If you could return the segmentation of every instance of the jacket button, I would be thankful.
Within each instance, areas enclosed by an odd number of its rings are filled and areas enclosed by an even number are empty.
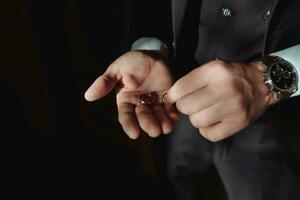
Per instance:
[[[228,17],[228,16],[232,16],[233,13],[231,9],[229,8],[222,8],[222,15]]]
[[[271,15],[271,11],[266,11],[263,15],[263,19],[265,22],[269,22]]]

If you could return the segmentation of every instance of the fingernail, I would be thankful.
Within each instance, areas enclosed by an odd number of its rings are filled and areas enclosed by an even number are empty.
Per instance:
[[[84,98],[88,101],[92,101],[93,99],[93,95],[88,91],[90,90],[87,90],[84,95]]]
[[[133,140],[137,139],[138,138],[138,134],[128,134],[128,137]]]
[[[173,128],[172,126],[170,129],[162,133],[165,135],[167,135],[171,133]]]
[[[162,96],[162,104],[166,105],[167,106],[171,106],[173,104],[171,100],[169,98],[167,92],[165,92]]]

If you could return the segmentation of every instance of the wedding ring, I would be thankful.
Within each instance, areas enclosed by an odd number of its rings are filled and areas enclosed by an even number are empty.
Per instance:
[[[145,105],[153,105],[158,103],[158,96],[156,92],[151,92],[149,93],[143,93],[138,95],[138,104]]]
[[[162,104],[168,106],[172,105],[172,103],[168,102],[166,99],[167,91],[163,93],[162,98]]]
[[[140,105],[147,105],[147,106],[151,105],[155,105],[162,104],[166,106],[169,106],[173,104],[169,102],[167,98],[167,91],[166,91],[161,95],[160,96],[161,92],[154,92],[146,93],[142,93],[138,95],[137,104]]]

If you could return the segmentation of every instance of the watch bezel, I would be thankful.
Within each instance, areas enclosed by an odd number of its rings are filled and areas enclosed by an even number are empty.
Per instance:
[[[293,64],[292,64],[286,60],[277,56],[271,56],[274,57],[270,63],[263,63],[267,65],[267,68],[265,80],[265,84],[266,84],[273,90],[291,94],[295,93],[298,89],[298,84],[299,78],[298,73],[296,70],[296,69]],[[271,71],[276,64],[280,64],[278,63],[288,66],[292,69],[292,73],[294,73],[296,77],[291,87],[287,89],[284,89],[277,86],[273,81],[271,77]]]

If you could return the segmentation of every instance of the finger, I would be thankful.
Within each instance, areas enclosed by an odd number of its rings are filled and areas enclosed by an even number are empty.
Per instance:
[[[133,105],[129,103],[124,103],[124,102],[122,103],[118,103],[118,117],[120,124],[121,124],[124,131],[131,139],[137,139],[140,134],[140,128],[138,122],[136,118],[135,112],[134,105]]]
[[[118,81],[117,77],[113,74],[111,74],[105,73],[96,79],[95,81],[89,88],[85,93],[85,99],[88,101],[94,101],[108,94],[114,87]]]
[[[153,107],[153,113],[159,123],[160,123],[162,132],[165,134],[167,134],[171,132],[172,130],[172,124],[171,122],[166,115],[165,111],[160,105]]]
[[[207,81],[206,80],[206,72],[205,68],[201,67],[198,67],[200,68],[195,69],[177,81],[175,83],[168,91],[168,92],[165,98],[166,102],[170,104],[175,103],[177,100],[190,93],[205,86],[206,86]]]
[[[180,116],[175,106],[173,105],[169,106],[167,105],[162,106],[164,107],[165,112],[167,116],[171,122],[173,124],[178,123],[180,119]]]
[[[134,104],[136,105],[140,103],[139,100],[140,97],[144,95],[147,96],[149,94],[151,94],[151,98],[153,98],[153,103],[154,105],[159,104],[161,104],[162,100],[162,93],[164,93],[160,91],[156,92],[152,92],[138,91],[132,91],[134,92],[128,91],[130,92],[123,92],[118,94],[117,96],[117,100],[121,102],[121,101],[125,101],[129,103]]]
[[[158,104],[159,102],[162,106],[164,110],[165,115],[168,117],[169,121],[173,124],[179,122],[180,118],[179,114],[175,106],[165,101],[165,99],[167,92],[168,91],[165,90],[161,91],[157,91],[156,93],[158,97]]]
[[[120,102],[125,102],[129,103],[133,105],[137,105],[138,103],[138,97],[140,94],[140,92],[139,92],[133,91],[135,92],[121,92],[117,94],[117,103]]]
[[[143,105],[139,105],[137,106],[136,106],[135,110],[137,118],[138,121],[140,126],[148,135],[152,137],[156,137],[160,135],[161,131],[160,125],[159,124],[154,116],[151,110],[148,106]]]
[[[94,82],[88,89],[85,93],[85,99],[89,101],[93,101],[98,99],[101,98],[106,95],[111,91],[121,78],[119,74],[120,69],[119,71],[120,66],[116,63],[118,62],[113,62],[107,69],[104,74],[97,78]]]
[[[203,128],[219,122],[225,119],[230,117],[235,113],[232,105],[224,106],[228,103],[224,102],[219,102],[211,106],[200,111],[190,115],[189,117],[191,122],[194,127],[199,128]]]
[[[200,128],[199,131],[204,137],[213,142],[216,142],[224,139],[229,137],[238,132],[244,128],[248,125],[247,123],[243,123],[241,120],[242,117],[238,117],[236,118],[232,118],[226,119],[222,121],[219,123],[203,128]]]
[[[184,114],[189,115],[193,114],[211,106],[216,103],[218,99],[216,95],[214,94],[213,93],[209,86],[206,86],[193,92],[188,94],[177,101],[176,104],[177,109]]]
[[[85,93],[84,96],[87,101],[94,101],[101,98],[109,93],[114,87],[117,84],[118,80],[116,77],[106,74],[101,75],[103,76],[98,77],[95,81],[89,88]]]
[[[134,90],[139,87],[140,83],[138,83],[134,76],[130,74],[126,74],[122,75],[122,81],[124,85],[124,88],[131,90]]]

